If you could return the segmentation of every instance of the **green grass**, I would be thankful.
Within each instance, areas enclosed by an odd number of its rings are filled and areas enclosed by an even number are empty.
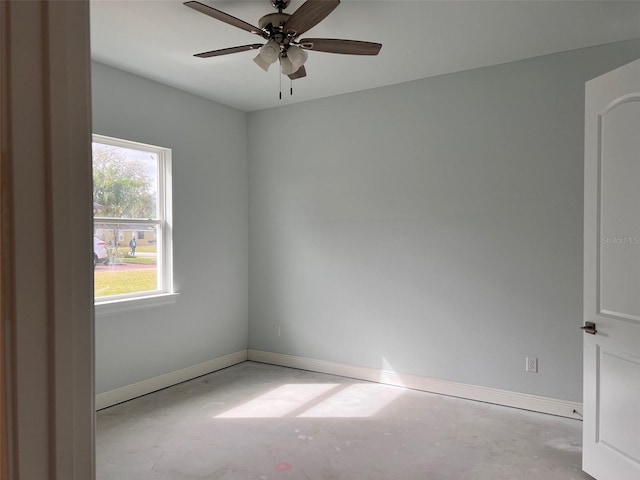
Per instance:
[[[143,270],[104,272],[94,273],[95,297],[100,297],[133,293],[155,290],[157,287],[157,273],[156,269],[148,269]]]
[[[149,265],[154,264],[154,266],[157,262],[155,257],[123,257],[122,259],[124,263]]]
[[[148,246],[137,246],[136,251],[136,252],[151,253],[156,253],[158,248],[154,245],[150,245]],[[119,248],[118,246],[118,251],[124,254],[125,254],[131,251],[131,248],[127,246],[120,246]]]

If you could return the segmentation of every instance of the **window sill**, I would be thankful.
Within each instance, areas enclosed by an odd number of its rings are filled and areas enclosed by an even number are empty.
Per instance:
[[[165,293],[151,296],[129,299],[124,299],[100,302],[95,304],[95,316],[98,317],[113,315],[132,311],[175,304],[179,293]]]

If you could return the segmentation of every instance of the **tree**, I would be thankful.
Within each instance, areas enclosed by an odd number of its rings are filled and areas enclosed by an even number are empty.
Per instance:
[[[117,218],[128,218],[148,219],[155,216],[155,197],[156,187],[155,182],[149,173],[149,161],[139,158],[143,152],[128,153],[128,149],[97,143],[93,143],[93,200],[102,207],[96,216],[110,219]],[[102,221],[103,226],[113,231],[113,240],[116,247],[119,235],[119,225],[110,221],[106,224]],[[117,253],[117,247],[112,253]]]
[[[151,218],[155,213],[154,183],[145,169],[145,165],[141,161],[127,156],[124,149],[107,145],[93,143],[93,201],[104,206],[104,210],[100,212],[100,217],[129,218]]]

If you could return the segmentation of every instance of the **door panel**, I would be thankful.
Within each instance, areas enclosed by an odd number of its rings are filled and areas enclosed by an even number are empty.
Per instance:
[[[640,98],[629,97],[614,105],[601,115],[600,128],[600,214],[600,272],[599,279],[600,301],[599,312],[618,317],[640,321],[640,240],[640,186],[637,182],[640,177],[640,130]]]
[[[584,322],[595,322],[597,333],[584,335],[584,384],[583,469],[598,480],[640,480],[640,298],[640,60],[588,82],[586,86],[585,121],[585,151]]]
[[[640,416],[628,417],[627,412],[637,409],[638,405],[633,403],[633,399],[640,398],[640,360],[629,356],[623,352],[607,351],[598,348],[599,359],[598,384],[599,405],[597,410],[598,422],[598,430],[597,440],[625,457],[632,462],[637,462],[640,457],[640,442],[637,435],[640,430]]]

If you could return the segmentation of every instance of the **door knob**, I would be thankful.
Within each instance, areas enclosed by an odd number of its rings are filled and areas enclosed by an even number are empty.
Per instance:
[[[583,326],[579,328],[585,331],[583,332],[594,335],[597,333],[596,324],[593,322],[585,322],[584,326]]]

